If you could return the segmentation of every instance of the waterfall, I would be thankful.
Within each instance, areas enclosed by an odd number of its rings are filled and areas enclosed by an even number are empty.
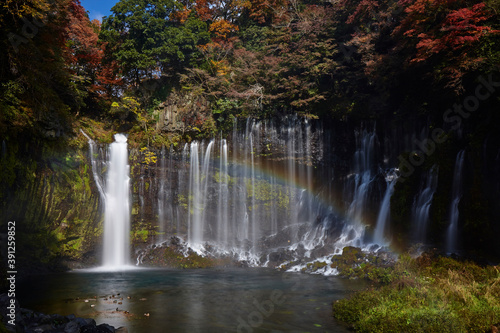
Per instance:
[[[221,139],[220,146],[219,169],[219,191],[218,214],[217,241],[225,247],[228,246],[229,235],[228,224],[228,199],[229,201],[228,192],[229,181],[228,174],[228,154],[227,143],[225,139]]]
[[[415,197],[412,209],[412,216],[415,242],[426,242],[427,227],[429,220],[429,214],[434,194],[437,188],[438,178],[438,168],[435,164],[424,176],[422,180],[423,186],[420,191]]]
[[[375,130],[371,132],[365,130],[356,134],[356,149],[353,161],[353,174],[349,175],[349,180],[347,184],[347,194],[351,199],[347,214],[352,223],[346,224],[343,231],[343,235],[342,244],[349,245],[360,246],[364,233],[364,223],[363,225],[364,216],[367,210],[367,201],[370,188],[375,176],[374,171],[376,168],[375,149],[377,141]]]
[[[251,183],[251,212],[249,224],[252,226],[249,229],[249,233],[251,234],[252,248],[252,253],[256,254],[257,250],[257,241],[259,231],[257,227],[257,219],[256,214],[259,208],[256,206],[256,202],[255,165],[255,157],[254,142],[258,145],[258,135],[254,138],[254,126],[256,130],[255,133],[259,134],[258,133],[258,124],[256,127],[253,121],[252,123],[249,135],[250,145],[250,151],[251,171],[250,175]]]
[[[106,200],[105,205],[104,238],[103,249],[103,269],[120,269],[126,267],[129,263],[130,255],[129,250],[130,216],[130,202],[128,153],[127,144],[127,137],[121,134],[114,135],[115,142],[110,145],[110,156],[105,193]]]
[[[284,116],[280,121],[247,119],[241,123],[234,121],[231,142],[221,137],[204,143],[195,141],[185,145],[179,153],[162,149],[159,161],[146,175],[154,177],[152,181],[157,195],[145,207],[155,206],[155,214],[161,231],[166,233],[162,241],[175,234],[184,240],[197,253],[227,254],[252,266],[270,266],[293,260],[309,260],[341,252],[344,246],[364,246],[365,227],[373,216],[372,207],[379,206],[379,214],[376,237],[382,243],[389,217],[390,199],[395,187],[392,172],[386,175],[387,188],[379,202],[371,198],[371,193],[376,193],[380,178],[379,143],[375,129],[355,132],[356,147],[351,163],[332,165],[341,161],[335,154],[337,137],[328,131],[324,132],[319,123],[295,116]],[[143,188],[144,181],[139,179],[136,185],[141,198],[146,193]],[[342,154],[350,152],[342,148]]]
[[[201,213],[202,215],[201,198],[202,194],[201,192],[199,159],[198,144],[197,142],[192,142],[190,148],[190,163],[189,184],[190,196],[188,196],[188,200],[189,204],[188,209],[189,216],[188,225],[188,241],[194,246],[199,246],[202,241],[202,236]]]
[[[207,218],[207,210],[206,208],[208,203],[209,195],[208,188],[210,181],[211,169],[210,171],[211,161],[211,154],[212,148],[214,144],[214,139],[208,145],[203,159],[202,172],[202,189],[201,187],[202,192],[201,199],[202,199],[201,204],[202,212],[201,221],[199,226],[201,230],[200,232],[201,236],[199,243],[203,242],[203,234],[205,226],[205,222]]]
[[[364,131],[361,133],[357,133],[357,149],[354,156],[354,176],[354,185],[352,200],[349,209],[348,215],[355,221],[359,222],[363,220],[363,214],[366,210],[366,203],[369,192],[370,186],[374,176],[373,171],[375,167],[375,158],[374,154],[377,137],[375,131],[371,132]]]
[[[453,177],[452,194],[452,201],[450,206],[449,225],[447,232],[446,243],[446,249],[448,253],[453,253],[457,251],[458,222],[459,220],[459,204],[462,197],[463,191],[463,171],[465,151],[461,150],[457,155],[455,165],[454,173]]]
[[[91,161],[91,167],[93,175],[93,178],[101,198],[104,202],[106,198],[103,182],[97,171],[101,169],[97,164],[98,164],[96,157],[96,155],[97,147],[95,143],[84,131],[80,129],[80,132],[87,138],[89,146],[89,153]]]
[[[203,156],[203,145],[200,146],[197,142],[191,143],[190,150],[190,167],[189,186],[190,190],[189,201],[189,221],[188,225],[189,231],[188,242],[194,249],[198,250],[202,249],[204,241],[205,225],[205,221],[207,217],[207,208],[209,184],[211,181],[210,177],[211,153],[214,143],[213,139],[207,146],[205,154]],[[201,158],[199,150],[201,150]]]
[[[170,201],[168,196],[167,187],[167,179],[166,172],[171,168],[167,169],[166,164],[166,156],[165,147],[163,147],[161,151],[160,160],[160,169],[159,190],[157,202],[158,212],[158,221],[161,238],[163,238],[166,231],[166,214],[165,209],[169,202]]]
[[[391,170],[386,176],[387,187],[381,204],[374,234],[373,239],[376,244],[382,245],[386,243],[385,236],[386,229],[386,225],[390,217],[390,201],[392,196],[394,192],[394,188],[397,181],[397,176],[395,170]]]

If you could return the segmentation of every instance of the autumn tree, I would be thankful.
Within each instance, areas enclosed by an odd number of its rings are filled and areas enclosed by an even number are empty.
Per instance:
[[[65,28],[68,23],[67,19],[68,7],[72,1],[65,0],[43,1],[8,1],[3,5],[0,16],[1,24],[1,32],[0,44],[3,51],[0,56],[0,106],[2,110],[0,117],[0,132],[33,131],[43,135],[59,135],[68,129],[67,118],[70,105],[74,105],[77,92],[70,80],[62,50],[65,45]]]
[[[67,19],[68,23],[65,29],[65,37],[66,42],[63,48],[64,55],[69,72],[72,76],[71,80],[77,89],[78,93],[74,98],[79,101],[80,106],[94,109],[102,96],[102,84],[99,80],[108,69],[102,65],[103,51],[98,36],[100,29],[100,22],[96,20],[93,22],[90,21],[86,12],[79,0],[69,2]]]
[[[394,32],[394,37],[401,41],[401,46],[413,50],[409,62],[413,64],[424,63],[434,66],[433,73],[438,80],[444,81],[445,85],[458,92],[463,89],[462,79],[468,71],[476,69],[486,62],[485,52],[491,52],[491,44],[488,40],[500,32],[492,27],[490,20],[494,14],[491,8],[484,2],[478,2],[472,3],[468,1],[458,0],[441,1],[433,0],[417,0],[413,1],[401,1],[405,6],[405,17],[398,28]]]
[[[300,1],[278,0],[246,0],[243,5],[247,12],[246,14],[253,20],[257,23],[263,25],[271,25],[273,24],[278,25],[289,20],[289,10],[293,5],[298,6],[300,3]],[[297,13],[300,9],[296,8]]]

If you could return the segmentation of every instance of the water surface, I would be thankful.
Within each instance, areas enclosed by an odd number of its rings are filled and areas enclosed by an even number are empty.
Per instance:
[[[94,318],[98,324],[107,323],[116,327],[126,326],[130,333],[161,332],[348,332],[345,328],[331,317],[331,305],[333,301],[345,297],[350,291],[362,288],[365,283],[358,281],[351,281],[335,277],[282,272],[266,269],[221,269],[187,270],[144,269],[119,272],[72,272],[50,276],[34,281],[27,281],[21,285],[19,299],[23,307],[46,313],[73,314],[80,317]]]

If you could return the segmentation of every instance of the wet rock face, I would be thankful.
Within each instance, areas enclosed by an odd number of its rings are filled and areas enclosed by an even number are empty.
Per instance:
[[[6,312],[11,298],[6,294],[2,294],[0,297],[1,312],[3,323],[9,332],[33,333],[36,332],[71,333],[108,333],[127,332],[126,328],[115,329],[114,327],[107,324],[103,324],[97,325],[94,319],[86,318],[80,318],[73,315],[64,316],[57,314],[48,315],[26,309],[20,308],[19,303],[15,300],[15,321],[15,326],[8,322],[9,318]]]
[[[100,214],[99,195],[93,184],[91,164],[87,159],[88,151],[84,149],[61,149],[44,144],[30,142],[26,143],[7,141],[5,151],[0,159],[0,168],[3,174],[0,178],[0,209],[5,222],[16,221],[16,234],[23,240],[17,243],[18,251],[26,257],[20,264],[27,266],[31,263],[47,263],[56,258],[64,258],[93,264],[94,259],[84,254],[93,251],[100,240],[99,228]],[[23,272],[27,272],[29,267],[24,267]]]

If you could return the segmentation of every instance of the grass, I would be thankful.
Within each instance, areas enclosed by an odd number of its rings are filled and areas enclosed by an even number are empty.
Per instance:
[[[333,304],[334,317],[349,324],[354,331],[363,332],[494,332],[500,327],[500,268],[492,266],[482,267],[474,263],[425,254],[415,259],[406,254],[400,256],[399,260],[389,270],[386,282],[378,284],[367,290],[356,293],[349,298],[338,301]]]

